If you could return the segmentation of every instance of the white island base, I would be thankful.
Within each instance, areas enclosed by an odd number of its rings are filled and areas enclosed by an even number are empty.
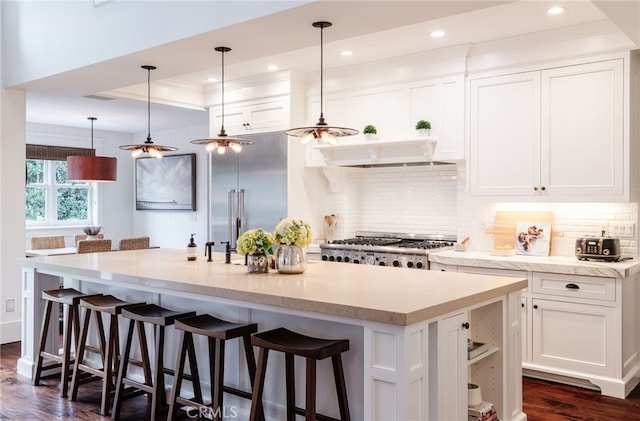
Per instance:
[[[212,262],[199,261],[186,263],[182,250],[146,250],[23,259],[23,322],[22,355],[18,362],[18,373],[31,379],[44,304],[40,291],[59,287],[61,277],[65,285],[90,293],[112,294],[124,300],[151,302],[171,309],[197,311],[232,321],[257,322],[259,332],[281,326],[304,334],[326,338],[348,338],[351,348],[343,357],[352,420],[467,420],[467,382],[481,386],[483,400],[493,402],[501,420],[523,420],[520,358],[520,289],[526,286],[526,280],[493,276],[441,273],[403,269],[310,262],[307,271],[300,275],[283,275],[273,271],[265,275],[249,275],[243,266],[223,264],[221,255]],[[278,352],[269,358],[264,397],[266,419],[285,419],[284,358]],[[339,417],[330,359],[318,363],[318,411],[332,417]],[[239,341],[228,342],[225,367],[227,384],[249,390],[249,383]],[[246,418],[251,402],[225,394],[225,412]],[[177,332],[169,328],[165,344],[165,365],[174,367],[178,342]],[[472,361],[467,361],[467,338],[488,343],[489,350]],[[297,402],[304,407],[304,364],[296,360]],[[202,380],[208,382],[205,341],[196,341]],[[171,376],[166,376],[168,388],[172,382]]]

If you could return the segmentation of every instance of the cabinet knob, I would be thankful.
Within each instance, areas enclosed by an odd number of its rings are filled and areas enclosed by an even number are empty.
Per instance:
[[[525,306],[525,304],[523,303],[521,303],[521,307],[524,308]]]
[[[543,185],[541,188],[542,191],[545,191],[546,189],[545,185],[544,187]]]
[[[533,308],[536,309],[538,308],[538,305],[534,305]]]
[[[578,289],[580,288],[577,284],[571,283],[570,283],[565,286],[568,289]]]
[[[538,191],[538,187],[536,185],[533,189],[534,191]]]
[[[466,322],[462,324],[462,327],[465,329],[469,329],[470,326],[468,322]]]

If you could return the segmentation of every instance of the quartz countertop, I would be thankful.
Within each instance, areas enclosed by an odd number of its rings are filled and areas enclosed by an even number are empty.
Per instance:
[[[543,272],[577,275],[583,275],[601,277],[625,278],[640,272],[640,263],[636,260],[628,260],[617,262],[607,262],[585,261],[579,260],[575,257],[553,256],[546,257],[517,255],[509,256],[495,256],[487,252],[468,251],[462,252],[448,250],[437,252],[429,253],[429,261],[449,265],[478,267],[500,269]]]
[[[266,274],[248,274],[244,266],[236,264],[224,264],[224,254],[215,253],[213,263],[199,257],[195,262],[187,262],[185,250],[153,249],[25,258],[17,259],[23,267],[80,278],[95,278],[112,283],[156,289],[169,294],[173,291],[211,296],[253,303],[398,325],[408,325],[427,320],[526,288],[528,280],[508,277],[444,272],[315,261],[309,261],[307,270],[301,274],[280,274],[275,269]]]

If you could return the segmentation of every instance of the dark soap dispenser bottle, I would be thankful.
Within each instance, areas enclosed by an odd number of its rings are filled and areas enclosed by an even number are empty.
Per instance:
[[[194,240],[194,238],[195,232],[193,235],[192,233],[188,244],[186,254],[187,252],[187,261],[195,261],[197,257],[197,246]]]

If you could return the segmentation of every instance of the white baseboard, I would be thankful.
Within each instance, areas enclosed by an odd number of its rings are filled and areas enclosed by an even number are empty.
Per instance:
[[[0,323],[0,344],[4,344],[19,341],[21,340],[21,320],[15,320],[13,321]]]

